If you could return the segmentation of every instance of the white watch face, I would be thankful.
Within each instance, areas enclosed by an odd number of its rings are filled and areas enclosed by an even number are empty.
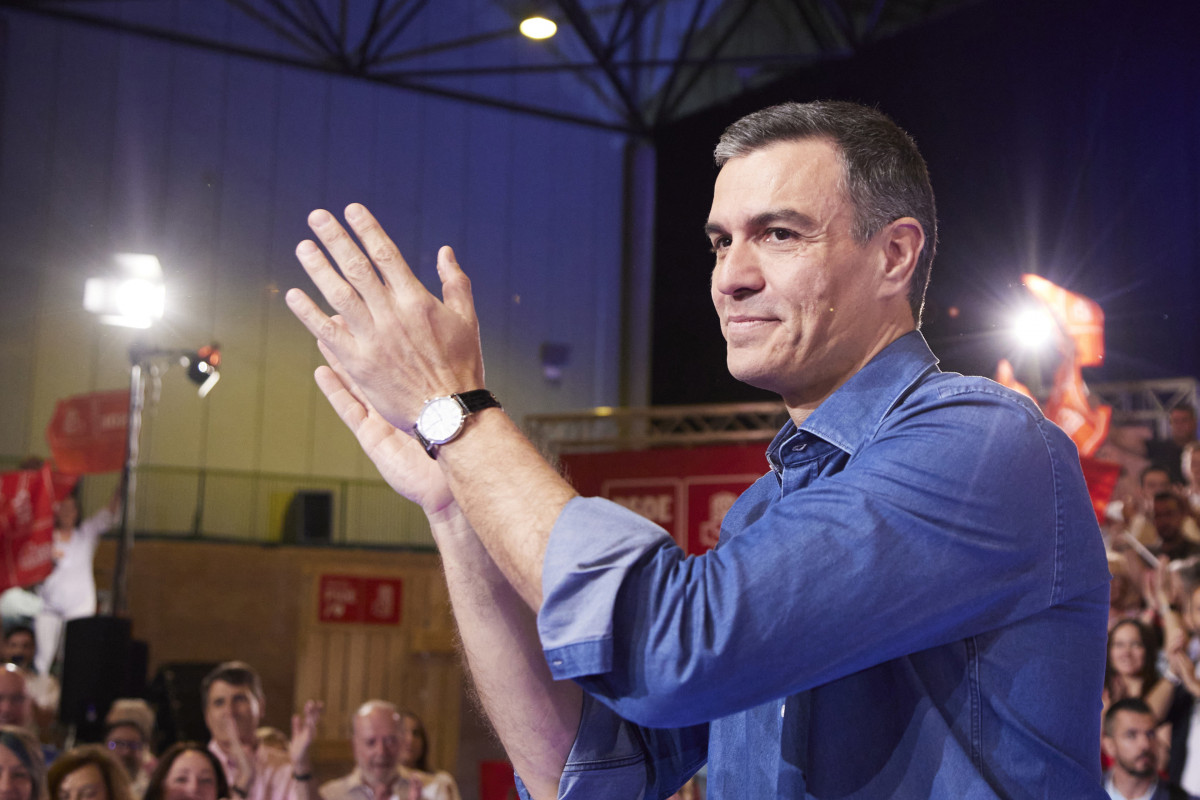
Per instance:
[[[416,422],[416,427],[424,438],[431,444],[443,444],[453,439],[462,428],[466,415],[462,406],[455,398],[446,396],[432,399],[424,406]]]

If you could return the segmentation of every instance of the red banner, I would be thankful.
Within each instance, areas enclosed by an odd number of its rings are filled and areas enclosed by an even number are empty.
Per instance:
[[[398,579],[337,575],[321,575],[319,583],[319,608],[318,617],[320,622],[389,625],[398,625],[401,617],[402,593],[402,581]]]
[[[59,401],[46,432],[46,438],[59,471],[76,475],[120,471],[123,467],[125,455],[129,406],[129,390],[119,390],[74,396]]]
[[[0,474],[0,590],[18,586],[30,586],[46,578],[53,569],[54,483],[49,465],[39,470],[14,471]]]
[[[724,514],[740,494],[767,471],[766,442],[752,444],[606,453],[564,455],[561,459],[570,481],[582,495],[608,498],[663,526],[688,553],[701,554],[716,544]]]

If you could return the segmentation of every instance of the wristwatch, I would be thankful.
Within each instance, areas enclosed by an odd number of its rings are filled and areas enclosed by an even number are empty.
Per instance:
[[[432,459],[436,459],[438,447],[455,439],[461,432],[465,424],[467,416],[487,408],[501,408],[501,404],[490,391],[483,389],[469,391],[435,398],[426,401],[415,423],[414,435]]]

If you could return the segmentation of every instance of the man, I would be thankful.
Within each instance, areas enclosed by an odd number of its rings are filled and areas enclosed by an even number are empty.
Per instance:
[[[319,792],[321,800],[386,800],[393,797],[399,800],[458,800],[457,788],[452,784],[433,775],[406,768],[399,763],[405,732],[401,713],[395,705],[381,700],[370,700],[363,704],[352,717],[352,739],[355,768],[348,776],[321,785]]]
[[[1177,787],[1159,781],[1157,769],[1157,744],[1155,736],[1156,720],[1149,707],[1143,700],[1136,698],[1125,698],[1113,704],[1104,716],[1102,747],[1113,762],[1113,767],[1106,777],[1105,787],[1111,800],[1187,800],[1188,794]]]
[[[1191,405],[1184,403],[1171,408],[1168,414],[1169,438],[1164,440],[1153,439],[1146,442],[1147,456],[1155,466],[1161,467],[1169,473],[1171,482],[1177,484],[1185,483],[1181,467],[1181,456],[1184,447],[1196,440],[1197,430],[1197,420],[1196,411]]]
[[[25,625],[15,625],[6,632],[4,643],[4,660],[21,668],[24,674],[27,692],[33,703],[33,712],[38,729],[47,731],[52,728],[57,715],[61,694],[61,687],[56,677],[49,674],[38,674],[34,669],[36,642],[33,629]]]
[[[32,702],[27,690],[25,673],[17,666],[10,663],[0,667],[0,724],[22,727],[30,727],[33,720]]]
[[[261,721],[265,704],[260,678],[253,668],[243,662],[234,661],[221,664],[205,677],[200,687],[205,721],[212,738],[209,747],[223,765],[234,800],[315,800],[311,791],[312,771],[308,752],[314,737],[322,706],[314,701],[306,702],[303,715],[292,715],[292,744],[287,755],[272,748],[259,746],[255,733]]]
[[[146,792],[156,762],[150,750],[155,715],[146,701],[136,698],[121,698],[114,701],[106,717],[104,741],[109,751],[124,767],[129,777],[132,792],[135,798],[141,798]]]
[[[36,647],[33,629],[25,625],[14,625],[6,631],[4,641],[4,651],[3,655],[4,661],[23,667],[29,668],[33,663]]]
[[[1178,494],[1170,491],[1163,491],[1155,495],[1153,501],[1153,524],[1158,541],[1152,552],[1166,556],[1170,561],[1186,558],[1200,552],[1200,546],[1186,537],[1183,524],[1189,519],[1185,502]]]
[[[313,211],[308,223],[341,269],[340,276],[313,242],[300,243],[297,257],[339,316],[330,319],[299,289],[287,293],[289,306],[316,337],[331,367],[318,369],[317,382],[391,485],[424,507],[439,547],[465,651],[478,692],[515,766],[525,798],[666,798],[707,760],[709,798],[1103,798],[1096,757],[1110,576],[1074,446],[1030,402],[985,380],[942,374],[916,329],[934,249],[934,202],[923,161],[909,137],[878,111],[847,103],[812,103],[766,109],[731,126],[717,147],[718,176],[706,229],[716,261],[710,287],[734,377],[781,395],[791,418],[766,452],[771,469],[729,509],[716,550],[689,560],[662,529],[608,501],[579,498],[487,397],[470,284],[448,247],[438,253],[443,303],[426,293],[377,223],[361,205],[345,209],[362,251],[327,211]]]

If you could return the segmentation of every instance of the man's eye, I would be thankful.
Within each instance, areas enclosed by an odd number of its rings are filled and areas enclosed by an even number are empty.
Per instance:
[[[785,241],[795,238],[795,234],[791,231],[786,229],[776,229],[770,229],[767,233],[768,238],[772,241]]]
[[[731,242],[730,237],[718,237],[710,240],[710,250],[715,253],[729,246]]]

